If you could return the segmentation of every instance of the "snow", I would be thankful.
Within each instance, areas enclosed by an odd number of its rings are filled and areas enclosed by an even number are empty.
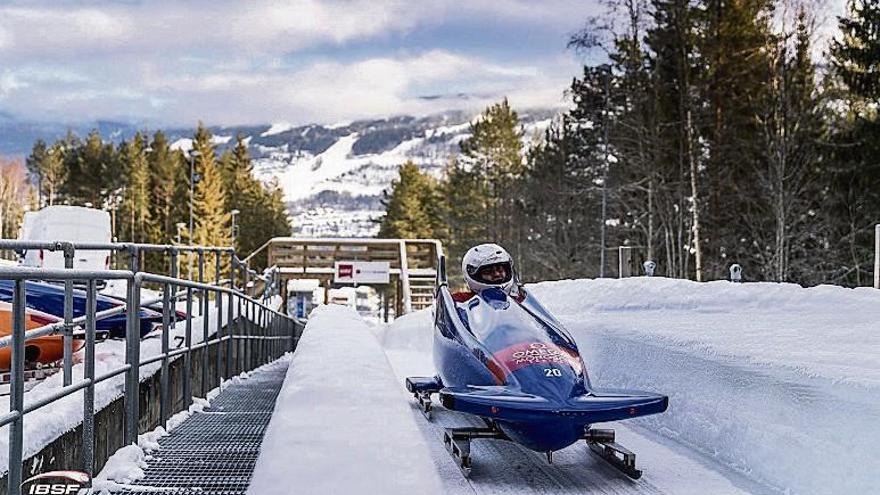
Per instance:
[[[709,282],[703,283],[661,278],[632,278],[620,280],[570,280],[529,285],[528,289],[558,317],[577,341],[595,387],[652,390],[670,395],[668,412],[613,425],[623,444],[637,453],[645,474],[638,486],[645,481],[672,493],[730,493],[721,485],[700,490],[699,478],[722,475],[738,488],[753,492],[801,494],[864,493],[875,491],[880,475],[872,466],[880,465],[879,441],[880,398],[880,291],[826,286],[803,288],[794,284]],[[398,375],[432,375],[430,316],[426,310],[401,317],[378,334]],[[477,491],[503,491],[496,485],[480,485]],[[555,456],[565,460],[575,445]],[[517,453],[498,446],[512,459]]]
[[[271,124],[270,128],[264,132],[259,135],[262,137],[266,137],[283,133],[293,129],[293,124],[286,122],[280,122]]]
[[[365,165],[396,168],[409,158],[408,153],[424,141],[424,138],[414,138],[401,143],[391,150],[379,154],[355,155],[351,151],[359,137],[359,133],[353,133],[340,138],[326,150],[316,156],[305,155],[300,158],[291,157],[291,163],[280,170],[272,164],[272,160],[257,160],[256,168],[260,174],[276,177],[284,190],[286,201],[294,201],[307,198],[325,190],[347,192],[355,196],[362,195],[378,195],[388,184],[361,184],[356,181],[339,181],[340,177]]]
[[[24,459],[33,456],[45,446],[81,423],[83,416],[83,391],[78,391],[26,415],[24,423]],[[96,345],[95,373],[98,377],[125,364],[125,342],[121,340],[107,340]],[[95,387],[95,411],[99,411],[123,394],[125,378],[124,373],[98,383]],[[35,386],[24,395],[26,404],[57,392],[63,385],[62,373],[56,373]],[[140,353],[143,360],[161,353],[161,340],[156,333],[142,340]],[[8,425],[0,428],[0,473],[6,472],[8,464]],[[197,344],[203,340],[203,317],[194,315],[192,319],[192,343]],[[161,370],[161,361],[141,366],[139,374],[141,382]],[[173,347],[181,336],[185,336],[185,321],[181,321],[169,331],[169,339]],[[215,334],[217,318],[216,308],[212,302],[209,312],[209,336]],[[79,362],[72,367],[74,383],[83,379],[83,364]],[[0,398],[0,414],[9,411],[9,396]],[[224,301],[222,319],[224,325],[228,315],[228,301]],[[271,302],[276,305],[281,301],[277,298]]]
[[[553,464],[549,466],[543,456],[512,443],[497,441],[472,441],[474,469],[469,479],[465,480],[440,442],[443,427],[484,426],[480,420],[467,415],[446,410],[435,401],[431,423],[426,421],[411,400],[413,417],[417,419],[425,442],[431,449],[434,460],[441,473],[445,492],[451,494],[547,494],[616,493],[723,494],[764,493],[766,489],[721,466],[714,466],[703,457],[673,442],[629,423],[614,423],[601,425],[616,429],[618,441],[638,454],[638,463],[645,472],[636,483],[621,475],[591,454],[584,442],[555,453]],[[430,310],[423,310],[402,316],[389,325],[376,329],[401,386],[406,376],[430,376],[435,373],[431,357],[432,325]]]
[[[220,145],[227,144],[232,138],[232,136],[226,136],[212,135],[211,138],[211,143],[215,145]]]
[[[636,419],[632,423],[701,453],[761,484],[787,493],[865,493],[876,489],[880,474],[867,466],[880,466],[878,421],[880,417],[880,331],[880,291],[826,286],[803,288],[794,284],[709,282],[703,283],[661,278],[634,278],[619,280],[576,280],[539,283],[529,288],[563,322],[577,340],[595,386],[657,390],[670,395],[670,408],[665,414]]]
[[[185,153],[189,152],[193,147],[193,140],[189,138],[180,138],[170,145],[170,150],[179,150]]]
[[[736,284],[724,281],[701,283],[678,279],[636,277],[627,279],[578,280],[541,283],[533,287],[534,292],[557,317],[574,322],[589,319],[605,328],[614,325],[614,336],[636,338],[646,335],[678,350],[700,357],[711,356],[717,360],[732,360],[758,366],[778,368],[809,377],[823,377],[835,382],[874,388],[880,387],[880,335],[877,324],[880,319],[880,291],[868,288],[851,289],[825,285],[805,289],[795,284],[763,283]]]
[[[441,493],[441,483],[430,455],[407,405],[404,391],[392,372],[377,340],[363,320],[351,309],[332,305],[316,307],[312,312],[287,374],[266,433],[248,493],[254,495],[287,495],[293,486],[301,493],[347,493],[420,494]]]

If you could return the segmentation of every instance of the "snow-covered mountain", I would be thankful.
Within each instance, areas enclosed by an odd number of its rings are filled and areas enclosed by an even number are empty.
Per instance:
[[[295,127],[280,123],[253,137],[249,143],[255,160],[255,170],[263,180],[277,180],[284,190],[294,221],[295,234],[313,236],[373,236],[378,230],[377,220],[385,210],[380,201],[384,192],[396,177],[398,166],[410,159],[427,172],[438,175],[449,157],[458,151],[460,141],[468,137],[472,115],[460,112],[450,112],[421,118],[403,117],[353,122],[327,126],[315,125]],[[532,139],[548,126],[554,112],[541,110],[521,114],[526,140]]]
[[[438,175],[449,157],[459,151],[459,142],[469,136],[470,122],[477,114],[458,111],[451,111],[424,117],[400,116],[324,125],[315,124],[298,126],[285,122],[252,126],[210,127],[219,152],[234,146],[237,134],[244,136],[254,159],[255,171],[263,181],[277,180],[285,193],[293,220],[295,234],[307,236],[371,236],[379,230],[376,221],[383,214],[382,193],[397,175],[397,167],[409,159],[428,172]],[[64,136],[68,129],[82,137],[95,128],[104,138],[116,142],[129,138],[138,130],[152,132],[143,126],[111,122],[99,122],[74,126],[35,124],[0,118],[0,155],[25,156],[37,138],[50,142]],[[539,109],[519,112],[526,142],[534,139],[548,126],[556,110]],[[192,145],[193,128],[165,129],[166,135],[174,148],[188,150]]]

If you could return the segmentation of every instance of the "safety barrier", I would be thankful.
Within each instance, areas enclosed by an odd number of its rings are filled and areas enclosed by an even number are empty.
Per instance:
[[[118,244],[100,244],[42,243],[0,240],[0,249],[57,249],[72,253],[78,249],[127,249],[132,257],[131,270],[95,270],[0,267],[0,279],[14,280],[12,334],[0,339],[0,347],[11,347],[9,411],[0,416],[0,427],[9,425],[9,468],[6,480],[8,494],[20,494],[23,466],[23,422],[26,415],[83,389],[83,416],[81,446],[82,471],[91,476],[95,470],[95,385],[117,376],[125,374],[123,444],[136,442],[139,431],[139,391],[141,366],[161,362],[159,373],[159,424],[163,425],[173,413],[169,388],[171,362],[179,358],[183,360],[183,409],[187,408],[192,400],[193,355],[200,356],[200,377],[195,377],[203,397],[210,381],[217,383],[270,361],[293,348],[303,325],[269,306],[269,297],[279,292],[275,286],[279,279],[270,271],[263,277],[264,291],[259,300],[235,288],[235,268],[243,269],[243,289],[247,289],[250,279],[257,280],[258,275],[241,264],[230,248],[219,248]],[[64,335],[64,385],[48,396],[25,403],[25,340],[60,333]],[[65,282],[64,321],[26,331],[26,284],[32,281],[50,281]],[[125,364],[95,376],[96,321],[125,312],[126,317]],[[204,272],[204,253],[214,251],[217,255],[216,284],[176,278],[176,256],[185,249],[198,254],[200,279]],[[140,307],[161,304],[161,353],[141,359]],[[125,305],[97,313],[98,280],[123,280],[127,283]],[[138,254],[150,250],[162,250],[171,255],[172,277],[138,271]],[[72,345],[73,329],[83,325],[85,338],[82,380],[72,381]],[[85,314],[73,319],[73,283],[85,286]],[[220,254],[230,254],[232,262],[228,280],[220,280]],[[149,300],[141,300],[141,289],[146,285],[161,288],[161,297]],[[184,325],[182,342],[172,350],[170,339],[171,328],[181,331],[178,322]],[[201,312],[201,339],[193,340],[195,308]],[[177,321],[177,301],[186,301],[185,321]],[[212,302],[216,309],[214,319],[210,310]],[[210,349],[213,353],[214,363],[210,363]],[[230,287],[220,286],[226,281]]]

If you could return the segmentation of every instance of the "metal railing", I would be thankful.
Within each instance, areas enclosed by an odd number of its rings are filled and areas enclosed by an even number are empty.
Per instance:
[[[83,389],[82,471],[92,477],[95,469],[95,385],[125,373],[124,395],[124,445],[136,442],[139,431],[140,370],[142,366],[159,362],[159,424],[163,426],[172,413],[169,365],[178,358],[182,359],[183,409],[191,404],[193,379],[199,382],[201,395],[206,395],[209,377],[218,384],[242,371],[249,371],[293,349],[303,324],[268,306],[271,296],[278,293],[277,277],[271,269],[262,277],[240,263],[232,249],[128,244],[76,244],[60,242],[47,243],[0,240],[0,249],[58,249],[71,254],[78,249],[127,249],[132,255],[132,270],[95,270],[0,267],[0,279],[14,280],[12,330],[11,335],[0,338],[0,348],[11,347],[9,411],[0,416],[0,427],[9,425],[9,466],[7,481],[8,493],[20,493],[23,464],[23,421],[25,415]],[[25,403],[25,340],[60,333],[64,335],[64,385],[47,396]],[[59,281],[65,285],[64,320],[26,331],[26,284],[30,281]],[[126,314],[125,363],[95,376],[96,321],[122,313]],[[204,253],[213,250],[217,255],[216,285],[176,277],[176,256],[185,249],[199,254],[200,279],[204,273]],[[141,358],[140,307],[161,304],[161,352]],[[125,304],[97,313],[97,280],[125,280],[127,284]],[[164,251],[171,255],[171,277],[138,271],[138,254],[149,250]],[[72,344],[73,328],[84,325],[85,342],[82,380],[72,381]],[[241,268],[245,290],[250,279],[264,278],[264,290],[259,300],[235,288],[235,268]],[[73,319],[73,283],[85,285],[85,314]],[[227,280],[220,279],[220,256],[223,252],[231,254],[231,268]],[[141,300],[141,289],[146,285],[161,288],[161,297]],[[199,338],[194,340],[195,303],[199,306],[202,327]],[[177,322],[177,301],[185,301],[185,321]],[[195,351],[201,353],[200,376],[193,377]],[[181,341],[172,349],[171,332]],[[209,349],[216,358],[211,366]],[[212,295],[216,312],[210,311]]]
[[[204,278],[206,258],[205,253],[215,254],[215,284],[220,286],[221,256],[227,254],[230,258],[228,284],[234,288],[236,271],[244,272],[244,290],[247,294],[248,280],[257,278],[256,272],[250,269],[249,264],[240,260],[232,247],[225,247],[189,245],[174,245],[127,243],[77,243],[65,241],[29,241],[0,239],[0,251],[14,251],[19,252],[32,249],[39,249],[53,252],[58,251],[63,252],[65,269],[73,268],[76,251],[96,251],[127,252],[129,256],[129,269],[133,272],[139,271],[142,257],[145,253],[154,252],[166,253],[169,257],[169,274],[173,279],[178,277],[180,253],[194,253],[197,257],[197,281],[201,283],[205,282]],[[72,300],[73,282],[66,279],[64,301],[64,324],[53,329],[63,334],[64,357],[62,366],[64,384],[69,385],[72,378],[71,372],[73,331],[77,322],[72,318],[73,312]],[[203,306],[200,301],[198,308],[201,313]],[[80,319],[79,323],[83,323],[85,319]],[[150,304],[158,302],[153,300]]]

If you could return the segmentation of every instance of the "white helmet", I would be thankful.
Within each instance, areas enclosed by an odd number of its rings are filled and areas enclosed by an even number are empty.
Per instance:
[[[468,286],[473,292],[478,293],[487,288],[494,287],[501,289],[506,293],[510,294],[516,282],[514,274],[513,261],[508,252],[497,244],[488,243],[476,246],[467,251],[462,260],[462,271]]]

